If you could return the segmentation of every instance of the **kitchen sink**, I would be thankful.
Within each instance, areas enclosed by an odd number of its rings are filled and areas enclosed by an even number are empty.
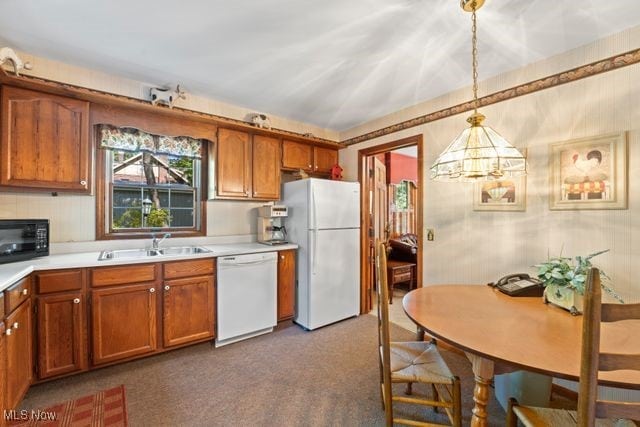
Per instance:
[[[167,255],[165,256],[198,254],[211,252],[210,250],[203,247],[191,246],[185,246],[183,247],[172,247],[157,249],[136,249],[116,250],[102,251],[98,259],[99,261],[117,259],[135,259]]]
[[[185,255],[207,253],[211,252],[210,250],[203,247],[191,246],[186,246],[184,247],[173,247],[163,248],[158,251],[164,255]]]
[[[151,257],[161,255],[158,250],[138,249],[129,249],[125,250],[118,250],[102,251],[98,259],[99,260],[121,259],[126,258],[138,258]]]

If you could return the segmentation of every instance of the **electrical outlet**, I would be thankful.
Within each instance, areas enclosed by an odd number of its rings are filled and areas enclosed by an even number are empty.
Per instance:
[[[434,239],[434,229],[427,229],[427,240],[429,241],[433,241]]]

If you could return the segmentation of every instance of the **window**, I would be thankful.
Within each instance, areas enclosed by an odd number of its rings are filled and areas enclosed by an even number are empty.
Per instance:
[[[147,236],[151,231],[170,231],[178,235],[203,235],[204,204],[201,200],[201,141],[186,137],[172,138],[148,134],[135,129],[125,128],[117,128],[104,125],[100,127],[101,145],[104,152],[103,163],[104,182],[103,193],[104,232],[102,237],[129,237],[137,235]]]

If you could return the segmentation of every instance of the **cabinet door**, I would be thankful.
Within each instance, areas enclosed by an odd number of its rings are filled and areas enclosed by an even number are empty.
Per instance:
[[[284,140],[282,144],[282,168],[289,169],[302,169],[306,171],[313,171],[313,146],[292,141]]]
[[[321,173],[330,173],[332,168],[338,161],[338,151],[333,149],[320,147],[314,147],[314,171]]]
[[[163,324],[164,346],[168,347],[214,337],[215,314],[214,281],[212,275],[194,278],[178,279],[166,281],[163,288]]]
[[[280,139],[258,135],[254,135],[253,139],[252,156],[252,172],[253,176],[252,180],[253,186],[252,195],[254,198],[280,200]]]
[[[156,320],[157,304],[155,284],[151,283],[92,290],[91,299],[92,343],[92,363],[97,365],[153,352],[157,349],[157,331]]]
[[[218,131],[217,154],[215,167],[217,171],[217,175],[216,190],[217,196],[239,198],[248,198],[250,194],[251,178],[250,152],[251,148],[250,139],[250,135],[244,132],[220,128]]]
[[[285,320],[294,317],[295,299],[295,250],[287,250],[278,252],[278,305],[277,309],[278,313],[278,321]]]
[[[6,335],[5,323],[0,321],[0,414],[4,415],[0,421],[0,426],[5,426],[6,424],[4,418],[5,411],[7,408],[7,396],[6,392],[7,382],[7,361],[6,340],[5,333]]]
[[[9,409],[15,409],[27,391],[31,383],[33,366],[32,359],[32,340],[31,307],[31,300],[27,300],[22,304],[7,317],[6,321],[7,371],[7,397],[6,404]]]
[[[63,293],[37,297],[37,318],[38,380],[72,372],[85,370],[87,365],[86,360],[86,343],[85,336],[86,324],[84,295],[80,292]]]
[[[1,162],[0,184],[6,186],[43,189],[61,191],[90,192],[91,154],[89,132],[89,103],[87,102],[3,85],[2,90],[2,128],[0,140]]]

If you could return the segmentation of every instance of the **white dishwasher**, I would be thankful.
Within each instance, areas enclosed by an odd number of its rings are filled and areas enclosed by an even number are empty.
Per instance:
[[[277,322],[277,252],[272,252],[219,257],[217,261],[217,328],[216,347],[218,347],[272,331]]]

